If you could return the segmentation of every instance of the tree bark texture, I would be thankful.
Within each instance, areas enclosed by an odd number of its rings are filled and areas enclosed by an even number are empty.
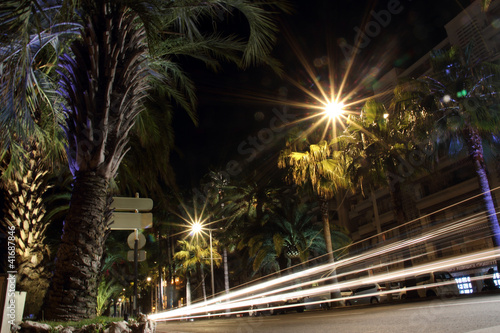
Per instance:
[[[328,206],[328,201],[322,198],[321,203],[321,211],[323,223],[323,227],[325,242],[326,249],[328,256],[328,262],[334,262],[333,248],[332,245],[331,235],[329,219]]]
[[[54,320],[77,321],[82,319],[96,317],[96,312],[98,281],[104,247],[105,235],[107,226],[105,217],[107,208],[106,195],[108,181],[92,172],[76,175],[69,211],[64,223],[61,243],[56,257],[55,270],[46,302],[45,318]]]
[[[43,163],[43,155],[39,143],[33,140],[23,146],[27,154],[22,160],[23,167],[15,172],[12,178],[5,179],[3,184],[8,194],[5,201],[5,212],[2,224],[16,227],[16,244],[17,285],[20,291],[26,291],[28,300],[25,306],[25,314],[39,316],[51,274],[45,266],[49,260],[49,247],[45,244],[46,230],[49,223],[44,220],[46,210],[42,197],[48,188],[46,176],[49,172],[47,165]]]

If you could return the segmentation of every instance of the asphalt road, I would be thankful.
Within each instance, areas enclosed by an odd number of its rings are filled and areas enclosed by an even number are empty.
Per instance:
[[[368,306],[357,306],[327,310],[307,311],[303,313],[290,313],[273,316],[269,316],[196,320],[192,321],[158,322],[157,333],[211,332],[222,333],[255,333],[259,332],[286,333],[305,332],[309,333],[324,332],[346,333],[361,332],[365,333],[374,332],[399,332],[479,333],[500,333],[500,294],[492,295],[461,297],[453,299],[440,299]]]

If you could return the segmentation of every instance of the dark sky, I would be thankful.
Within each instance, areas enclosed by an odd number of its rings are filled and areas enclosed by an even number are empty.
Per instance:
[[[335,70],[338,81],[346,70],[346,53],[350,46],[354,45],[356,36],[362,34],[360,51],[355,58],[354,65],[349,75],[348,85],[369,87],[387,70],[393,67],[407,67],[440,42],[445,36],[444,25],[469,4],[470,0],[385,0],[375,1],[353,0],[336,1],[330,0],[310,0],[306,1],[293,1],[295,12],[291,15],[283,15],[280,22],[281,30],[274,55],[281,61],[287,75],[305,86],[311,83],[300,60],[299,52],[321,79],[327,76],[327,66],[320,66],[328,60]],[[276,149],[275,143],[261,145],[257,137],[259,133],[266,134],[271,122],[284,107],[278,100],[283,99],[304,102],[308,96],[297,90],[286,78],[280,78],[265,67],[250,68],[245,71],[238,70],[232,65],[225,65],[220,73],[212,73],[199,64],[191,63],[186,69],[198,87],[199,109],[199,127],[193,126],[180,111],[175,120],[175,132],[178,151],[172,157],[179,184],[184,187],[197,187],[200,177],[210,170],[226,169],[228,161],[236,161],[241,165],[247,165],[252,156],[249,151],[255,147],[259,148],[259,158],[265,156],[267,149]],[[276,102],[251,101],[250,96],[267,96]],[[252,137],[257,138],[257,143],[251,144]],[[274,132],[275,137],[270,139],[278,140],[278,133]]]

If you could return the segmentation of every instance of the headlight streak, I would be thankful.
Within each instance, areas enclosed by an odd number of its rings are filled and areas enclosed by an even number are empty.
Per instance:
[[[482,261],[495,260],[500,257],[500,251],[497,249],[490,249],[466,255],[440,260],[430,263],[396,271],[389,273],[379,274],[369,277],[352,280],[334,285],[330,285],[273,296],[264,297],[260,295],[253,299],[248,299],[244,301],[233,301],[228,303],[207,305],[205,302],[198,304],[149,316],[149,319],[160,321],[174,320],[196,318],[214,316],[212,312],[224,310],[228,307],[233,308],[246,307],[279,302],[288,299],[300,298],[322,294],[336,288],[342,289],[347,288],[353,288],[360,285],[384,282],[389,281],[396,281],[431,271],[444,270],[461,265],[465,265]],[[352,296],[322,300],[320,303],[368,297],[372,296],[392,294],[396,293],[401,289],[391,289],[370,294],[366,294],[359,296],[354,295]],[[446,281],[444,282],[406,288],[407,291],[424,288],[455,283],[455,281]],[[288,305],[278,306],[262,309],[258,309],[257,311],[287,308],[294,308],[298,304],[290,304]],[[235,311],[231,314],[247,313],[253,310],[246,310],[244,311]],[[206,313],[203,315],[196,315],[201,313]],[[224,315],[228,313],[220,313],[220,315]],[[477,279],[485,277],[477,277]]]
[[[322,276],[316,279],[315,275],[365,262],[372,259],[381,258],[412,246],[444,237],[448,237],[462,233],[487,223],[487,216],[483,213],[478,213],[473,216],[459,220],[414,238],[389,244],[377,249],[332,263],[311,268],[267,281],[229,293],[207,301],[149,316],[150,319],[160,321],[207,317],[213,316],[215,312],[227,309],[243,309],[220,314],[220,315],[248,313],[252,311],[263,311],[296,307],[296,304],[292,304],[248,310],[244,308],[270,304],[283,303],[287,300],[322,295],[336,290],[349,288],[353,289],[359,285],[392,281],[399,281],[419,274],[437,270],[444,270],[463,265],[491,260],[495,260],[500,256],[498,250],[490,249],[456,257],[443,259],[429,263],[385,273],[379,273],[372,276],[340,282],[334,285],[326,285],[289,292],[289,290],[326,282],[334,276]],[[339,273],[336,278],[348,277],[370,269],[376,269],[385,267],[407,259],[385,263],[381,262],[371,266]],[[313,304],[331,302],[356,298],[356,294],[354,296],[334,298],[306,303]],[[400,289],[392,289],[375,293],[372,295],[384,295],[397,293]],[[282,284],[294,282],[301,279],[308,279],[307,281],[286,286]],[[407,291],[422,288],[422,286],[406,287]],[[273,287],[275,290],[265,291]],[[443,283],[456,283],[452,281]],[[362,295],[366,297],[370,295]]]

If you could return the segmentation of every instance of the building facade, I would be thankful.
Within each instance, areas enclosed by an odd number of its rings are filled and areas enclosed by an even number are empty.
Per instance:
[[[438,148],[432,148],[438,162],[431,167],[423,165],[422,159],[406,156],[401,159],[397,180],[401,186],[403,207],[407,223],[401,226],[397,221],[390,189],[383,187],[358,192],[348,197],[349,221],[345,226],[349,229],[353,242],[350,252],[353,254],[397,242],[403,239],[420,239],[403,252],[391,254],[378,260],[393,263],[382,270],[403,268],[409,263],[404,258],[411,258],[411,265],[418,265],[444,258],[451,258],[493,247],[479,182],[474,167],[465,154],[453,157]],[[492,1],[488,11],[482,12],[479,0],[474,2],[445,26],[447,37],[433,49],[445,49],[455,45],[462,49],[473,44],[472,57],[474,61],[488,60],[493,61],[500,59],[500,1]],[[380,96],[379,101],[388,105],[392,97],[387,91],[392,91],[401,79],[417,78],[430,73],[430,55],[428,54],[406,69],[395,68],[386,73],[377,83],[374,89],[374,94]],[[490,267],[496,267],[496,261],[486,260],[479,262],[462,265],[458,264],[448,270],[462,285],[461,293],[470,293],[480,291],[482,287],[482,280],[474,278],[484,275]],[[489,180],[496,211],[500,205],[500,161],[497,155],[488,161]],[[375,259],[370,265],[377,267]]]

